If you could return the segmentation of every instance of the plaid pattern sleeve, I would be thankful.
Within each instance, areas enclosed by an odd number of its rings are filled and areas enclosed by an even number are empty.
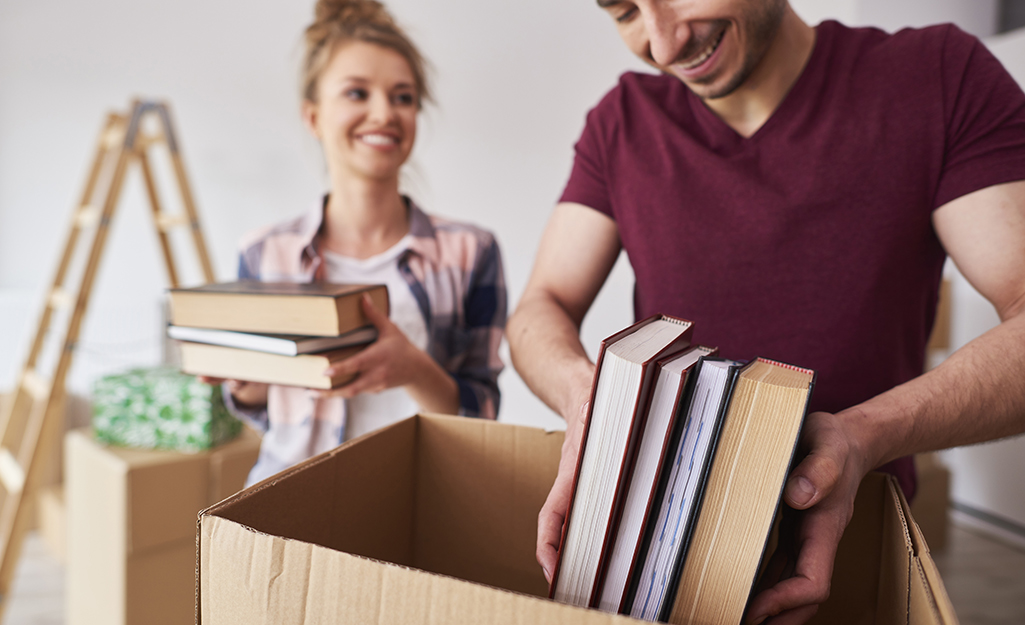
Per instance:
[[[460,402],[460,415],[496,419],[500,403],[500,392],[496,381],[503,367],[498,352],[504,332],[507,310],[505,285],[500,253],[496,242],[492,239],[489,245],[482,249],[478,263],[469,279],[470,288],[464,303],[464,319],[468,329],[469,339],[465,355],[459,367],[453,374],[459,386]]]
[[[430,336],[428,352],[457,382],[459,389],[460,415],[493,419],[497,418],[500,396],[497,379],[504,366],[498,353],[504,333],[507,311],[507,295],[498,243],[491,233],[471,225],[428,216],[415,209],[411,219],[411,232],[415,239],[409,254],[400,265],[427,318]]]

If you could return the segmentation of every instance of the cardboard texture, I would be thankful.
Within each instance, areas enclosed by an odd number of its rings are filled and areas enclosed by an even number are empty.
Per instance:
[[[64,497],[64,490],[62,485],[54,485],[41,488],[36,496],[39,518],[39,531],[51,554],[63,564],[66,562],[67,531],[66,512]]]
[[[936,452],[925,453],[914,456],[918,482],[916,493],[911,505],[912,513],[933,552],[942,552],[948,544],[950,522],[949,517],[951,472],[943,463]]]
[[[534,558],[537,514],[556,475],[563,434],[491,422],[422,414],[340,446],[235,495],[201,513],[198,526],[197,622],[208,625],[292,623],[455,624],[500,623],[581,625],[638,622],[630,618],[559,604],[547,599],[548,587]],[[854,518],[839,551],[830,599],[813,622],[837,624],[881,623],[948,624],[957,622],[926,546],[893,479],[873,473],[862,485]]]
[[[65,487],[67,534],[67,612],[69,625],[150,625],[189,622],[194,619],[195,556],[195,518],[200,510],[240,489],[259,452],[259,436],[247,428],[236,440],[209,451],[196,454],[108,447],[96,441],[89,428],[70,431],[66,437]]]

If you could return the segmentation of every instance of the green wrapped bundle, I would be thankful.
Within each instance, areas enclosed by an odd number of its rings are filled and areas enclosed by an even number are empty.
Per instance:
[[[96,439],[104,443],[131,447],[169,449],[186,452],[196,452],[206,450],[235,438],[241,431],[242,423],[228,412],[223,402],[220,387],[202,383],[194,377],[169,367],[134,369],[124,373],[102,377],[95,382],[93,393],[93,427]]]

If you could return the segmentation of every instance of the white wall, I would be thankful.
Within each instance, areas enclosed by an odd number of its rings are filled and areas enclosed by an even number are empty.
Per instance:
[[[963,29],[979,37],[991,36],[996,30],[999,6],[996,0],[791,0],[791,6],[807,21],[814,24],[826,19],[836,19],[850,25],[863,25],[876,26],[891,32],[907,27],[918,27],[945,22],[953,22]]]

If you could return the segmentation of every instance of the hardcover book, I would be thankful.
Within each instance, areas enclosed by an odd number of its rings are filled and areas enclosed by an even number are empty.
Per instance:
[[[703,500],[695,524],[688,552],[683,560],[669,618],[669,623],[699,625],[735,625],[741,621],[762,560],[807,409],[815,378],[814,371],[759,358],[744,366],[738,375],[709,472]]]
[[[323,373],[329,366],[359,352],[365,346],[353,346],[320,353],[289,356],[200,343],[180,342],[182,370],[188,374],[318,389],[329,389],[342,385],[355,377],[350,374],[328,377]]]
[[[641,321],[606,339],[601,344],[574,483],[574,489],[563,530],[558,563],[553,574],[551,594],[557,601],[582,606],[594,605],[611,545],[615,537],[621,506],[625,498],[625,486],[629,481],[638,442],[643,433],[657,362],[689,348],[692,331],[691,322],[663,315],[657,315]]]
[[[335,337],[328,337],[282,334],[265,334],[172,325],[168,327],[167,334],[172,339],[245,349],[289,356],[326,351],[343,347],[367,344],[377,339],[377,329],[371,326],[360,328]]]
[[[383,285],[334,284],[326,283],[276,283],[253,281],[237,281],[170,290],[170,321],[172,325],[261,333],[318,336],[337,336],[371,324],[363,312],[360,301],[364,293],[368,293],[377,308],[387,315],[389,309],[387,287]]]

